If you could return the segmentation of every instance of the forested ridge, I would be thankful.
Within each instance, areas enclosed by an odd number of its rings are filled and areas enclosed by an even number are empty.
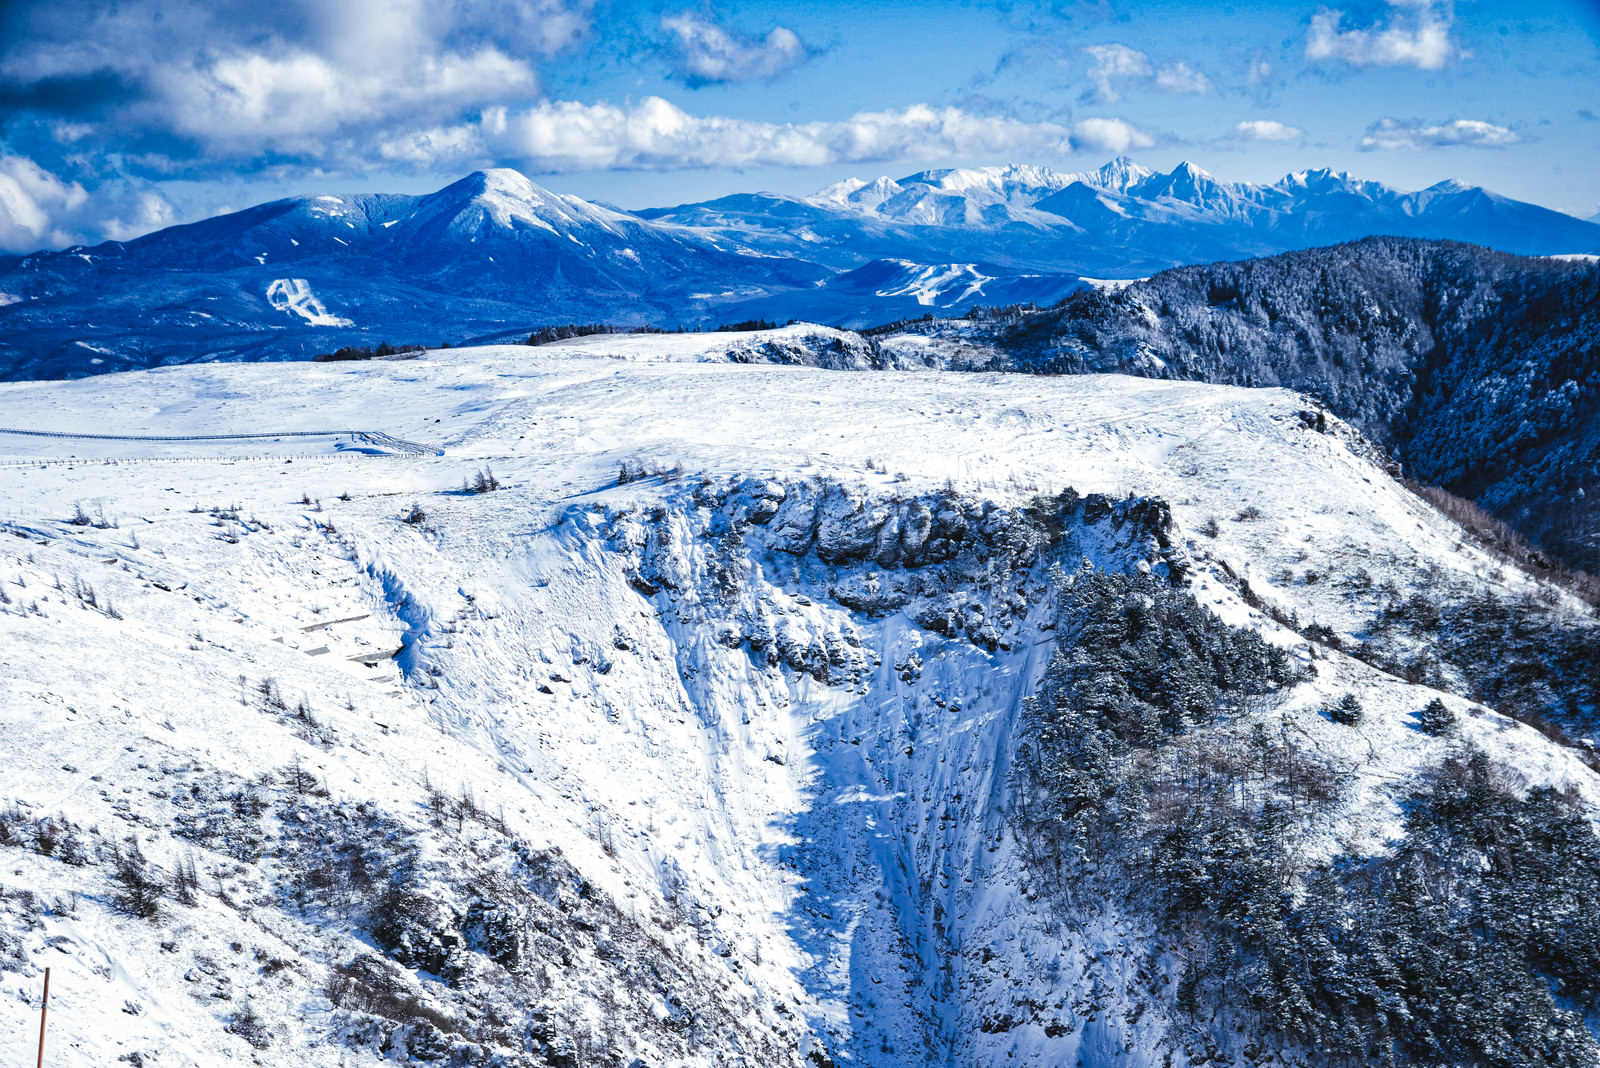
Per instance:
[[[1253,260],[1177,268],[1123,287],[1085,290],[1046,310],[1011,309],[976,320],[975,330],[1012,368],[1047,373],[1111,372],[1249,386],[1281,386],[1308,393],[1388,450],[1411,477],[1476,501],[1542,546],[1585,570],[1600,570],[1600,513],[1584,488],[1600,465],[1600,268],[1590,261],[1521,257],[1461,243],[1377,237]]]

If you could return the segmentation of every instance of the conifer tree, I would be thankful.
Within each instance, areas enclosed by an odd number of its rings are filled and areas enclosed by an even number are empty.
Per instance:
[[[1347,693],[1340,700],[1334,708],[1330,710],[1329,715],[1336,722],[1346,725],[1354,725],[1360,721],[1364,711],[1359,699],[1352,693]]]
[[[1456,716],[1440,698],[1433,698],[1419,714],[1419,727],[1427,734],[1435,736],[1444,736],[1454,732],[1456,725]]]

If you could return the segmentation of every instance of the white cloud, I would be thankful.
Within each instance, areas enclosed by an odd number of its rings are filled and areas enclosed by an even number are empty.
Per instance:
[[[662,17],[661,26],[675,36],[681,64],[692,82],[739,82],[776,75],[804,60],[807,54],[806,47],[792,30],[781,26],[773,28],[763,40],[738,39],[716,24],[688,13],[678,15]]]
[[[134,195],[126,213],[108,219],[98,228],[109,240],[126,241],[174,224],[179,221],[176,209],[161,193],[153,189],[146,189]]]
[[[1426,70],[1439,70],[1461,52],[1450,34],[1454,16],[1447,2],[1441,5],[1427,0],[1389,0],[1390,6],[1396,9],[1385,22],[1365,28],[1342,29],[1343,12],[1326,8],[1312,17],[1305,50],[1306,59],[1317,61],[1339,61],[1355,67],[1380,66],[1412,66]]]
[[[902,110],[860,113],[843,120],[785,124],[691,114],[656,96],[623,106],[565,101],[544,103],[523,109],[489,108],[477,122],[429,129],[391,139],[381,146],[381,155],[388,159],[430,163],[490,159],[515,162],[533,174],[608,168],[659,170],[701,167],[812,166],[859,162],[961,158],[1034,158],[1060,156],[1080,147],[1119,151],[1155,143],[1149,135],[1118,118],[1085,119],[1072,127],[916,105]]]
[[[1517,143],[1522,139],[1509,128],[1480,120],[1460,119],[1431,126],[1414,120],[1408,121],[1386,118],[1370,125],[1359,146],[1364,150],[1412,149],[1458,146],[1496,147]]]
[[[1206,76],[1190,68],[1186,63],[1179,62],[1162,67],[1156,72],[1155,86],[1162,91],[1176,94],[1191,93],[1203,94],[1212,90],[1212,84]]]
[[[1112,83],[1114,79],[1149,78],[1153,73],[1153,67],[1148,56],[1144,53],[1120,44],[1108,44],[1087,47],[1083,50],[1096,60],[1087,75],[1094,86],[1092,97],[1095,103],[1108,104],[1120,101],[1120,94]]]
[[[15,155],[0,154],[0,251],[29,252],[42,248],[53,248],[100,239],[127,240],[178,222],[178,213],[166,197],[150,184],[117,180],[89,192],[78,182],[66,180],[40,166],[35,160]]]
[[[12,0],[30,33],[0,41],[0,86],[43,100],[48,125],[62,144],[78,141],[90,122],[101,151],[160,171],[290,160],[312,168],[360,168],[373,144],[396,131],[455,121],[482,108],[538,98],[537,59],[568,47],[588,31],[593,0],[279,0],[125,0],[117,4],[62,5],[52,0]],[[160,140],[170,134],[186,143],[176,158],[166,160],[125,144]],[[64,96],[53,85],[79,86]]]
[[[1094,88],[1084,98],[1098,104],[1115,103],[1123,99],[1115,83],[1132,81],[1173,94],[1210,92],[1213,87],[1209,78],[1180,61],[1157,67],[1147,54],[1120,44],[1088,46],[1083,50],[1096,61],[1086,73]]]
[[[1107,151],[1116,154],[1121,154],[1132,148],[1150,148],[1155,142],[1152,136],[1119,118],[1087,118],[1073,125],[1072,146],[1077,149]]]
[[[417,55],[408,58],[398,71],[385,63],[350,65],[314,52],[299,50],[271,56],[252,52],[228,53],[195,66],[173,68],[153,75],[158,94],[152,105],[161,109],[166,128],[199,141],[212,153],[248,156],[267,152],[324,157],[339,146],[328,139],[340,135],[357,137],[367,128],[451,115],[484,99],[500,99],[504,93],[533,92],[537,84],[532,68],[491,46],[467,54]]]
[[[1283,141],[1299,139],[1304,136],[1304,131],[1300,128],[1273,120],[1249,120],[1239,122],[1234,128],[1232,136],[1237,140],[1246,141]]]
[[[46,246],[58,246],[71,243],[73,235],[60,224],[61,217],[77,211],[88,199],[88,194],[80,184],[64,182],[29,159],[12,155],[0,155],[0,250],[23,252]]]
[[[1250,85],[1260,85],[1266,82],[1272,74],[1273,68],[1270,62],[1261,53],[1257,53],[1250,61],[1247,72],[1247,78]]]

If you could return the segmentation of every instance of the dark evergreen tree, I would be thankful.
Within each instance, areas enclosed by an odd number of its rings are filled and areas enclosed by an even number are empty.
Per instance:
[[[1329,712],[1330,718],[1339,723],[1347,725],[1354,725],[1359,722],[1362,717],[1364,710],[1358,698],[1352,693],[1347,693],[1340,700]]]
[[[1456,725],[1456,716],[1440,698],[1433,698],[1419,714],[1419,726],[1425,733],[1435,736],[1445,736],[1454,732]]]

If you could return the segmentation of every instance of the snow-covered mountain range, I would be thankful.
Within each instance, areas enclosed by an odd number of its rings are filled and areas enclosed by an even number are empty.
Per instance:
[[[1382,234],[1461,240],[1525,254],[1600,253],[1600,225],[1449,182],[1410,194],[1327,171],[1299,172],[1270,185],[1222,182],[1187,162],[1162,175],[1120,158],[1093,172],[1070,173],[1020,166],[922,172],[901,179],[849,180],[809,197],[746,193],[702,203],[628,213],[547,191],[513,170],[478,172],[431,195],[307,196],[280,201],[131,240],[0,259],[0,378],[62,377],[201,359],[294,359],[352,344],[508,339],[563,321],[698,326],[754,320],[800,319],[858,327],[930,313],[1017,302],[1053,303],[1081,286],[1081,278],[1131,278],[1176,265],[1260,255]]]
[[[1108,375],[1061,377],[863,369],[885,352],[846,332],[794,327],[740,335],[600,336],[555,344],[437,351],[410,359],[278,366],[215,364],[0,387],[0,738],[0,1061],[31,1059],[42,969],[53,969],[46,1063],[161,1065],[840,1066],[1593,1063],[1600,1003],[1594,606],[1528,571],[1392,478],[1381,449],[1294,392]]]
[[[1168,173],[1155,172],[1121,156],[1097,170],[1075,174],[1025,166],[926,171],[899,179],[847,180],[806,198],[745,194],[699,204],[640,212],[646,217],[704,227],[748,241],[757,233],[763,246],[788,238],[791,250],[827,262],[829,253],[873,248],[882,227],[902,240],[907,232],[936,254],[906,257],[926,263],[980,257],[1003,265],[1126,279],[1177,265],[1247,257],[1346,241],[1377,234],[1459,240],[1529,255],[1591,250],[1600,234],[1581,220],[1449,180],[1413,193],[1328,170],[1295,172],[1272,184],[1226,182],[1185,161]]]

